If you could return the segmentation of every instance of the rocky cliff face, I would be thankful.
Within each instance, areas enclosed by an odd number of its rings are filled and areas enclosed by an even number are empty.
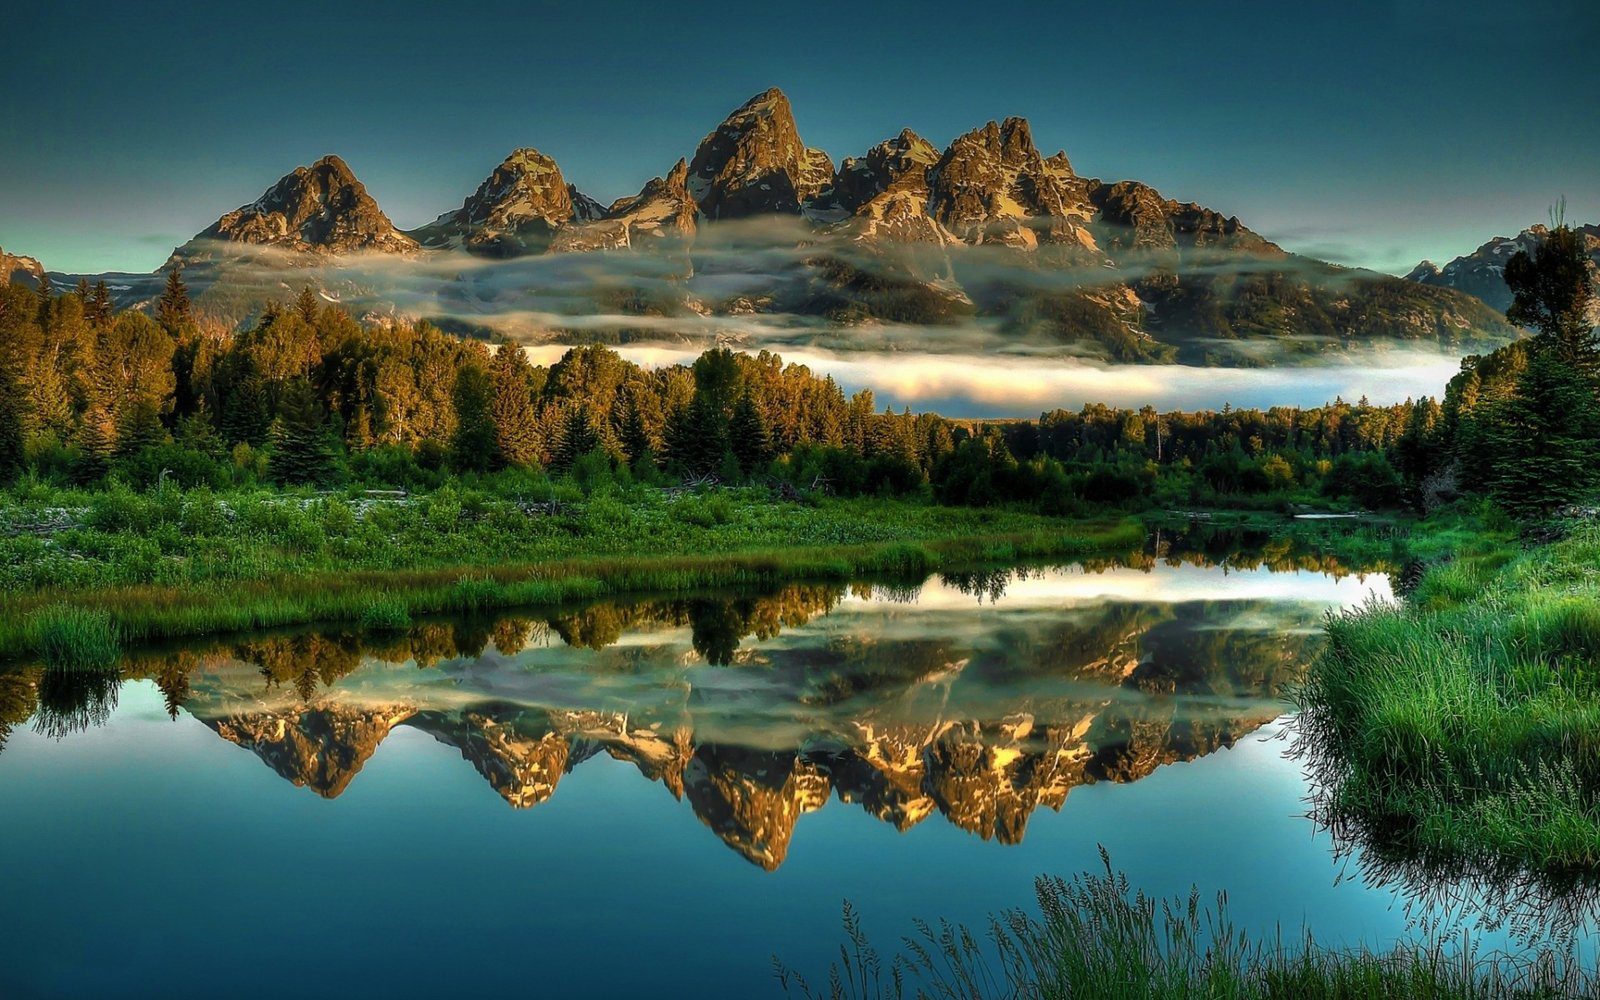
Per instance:
[[[264,246],[310,254],[338,254],[362,251],[405,253],[419,249],[417,243],[396,228],[341,158],[329,155],[308,167],[298,167],[271,187],[255,201],[225,215],[174,253],[174,261],[188,263],[205,259],[210,242]]]
[[[31,257],[9,254],[0,249],[0,288],[17,281],[35,288],[44,278],[44,269],[38,260]]]
[[[607,209],[599,220],[575,223],[558,231],[549,248],[554,252],[582,252],[599,250],[640,249],[673,245],[693,238],[697,228],[695,201],[687,190],[688,165],[680,159],[667,176],[654,178],[647,183],[638,195],[617,201]]]
[[[705,216],[713,220],[745,218],[765,214],[793,214],[833,182],[832,162],[823,151],[808,149],[800,139],[788,98],[774,87],[746,102],[703,139],[688,166],[688,190]]]
[[[1063,152],[1045,160],[1035,146],[1027,121],[1011,117],[998,124],[993,122],[957,138],[928,172],[930,190],[929,214],[968,244],[997,244],[1030,250],[1042,243],[1078,246],[1092,253],[1096,248],[1085,226],[1095,212],[1087,197],[1087,183],[1077,178]]]
[[[1513,296],[1504,279],[1505,264],[1518,252],[1533,253],[1549,231],[1547,226],[1535,225],[1512,237],[1495,237],[1468,254],[1454,259],[1441,267],[1430,261],[1422,261],[1406,276],[1407,280],[1438,287],[1456,290],[1478,298],[1492,308],[1503,313],[1512,303]],[[1574,227],[1582,236],[1590,257],[1594,277],[1600,283],[1600,224]]]
[[[570,223],[598,219],[605,210],[564,180],[556,161],[534,149],[524,148],[513,151],[464,202],[461,208],[408,235],[427,248],[463,248],[476,253],[504,257],[545,250],[556,231]]]
[[[308,787],[324,798],[334,799],[345,790],[393,727],[414,715],[415,708],[404,705],[357,707],[330,702],[267,711],[238,713],[202,721],[228,741],[253,752],[281,776],[298,787]]]

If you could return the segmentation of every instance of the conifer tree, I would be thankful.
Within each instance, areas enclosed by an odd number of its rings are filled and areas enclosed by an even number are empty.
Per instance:
[[[321,313],[321,308],[317,294],[310,285],[305,285],[298,294],[293,309],[308,325],[316,326]]]
[[[166,433],[156,404],[150,400],[141,398],[133,402],[123,414],[117,428],[117,437],[114,453],[118,459],[136,454],[146,448],[156,446],[166,442]]]
[[[1589,380],[1563,360],[1559,346],[1552,344],[1533,352],[1512,396],[1494,406],[1487,424],[1485,447],[1489,452],[1489,493],[1497,503],[1519,518],[1533,517],[1562,505],[1587,499],[1600,483],[1600,471],[1593,465],[1593,454],[1600,437],[1600,408]]]
[[[763,467],[771,460],[773,448],[770,430],[766,421],[750,392],[746,391],[739,398],[734,407],[729,426],[729,443],[740,470],[746,478]]]
[[[489,376],[484,370],[474,365],[462,367],[457,376],[453,397],[456,414],[456,426],[451,442],[451,462],[458,471],[487,471],[494,461],[497,445],[497,430],[492,413],[494,398]]]
[[[569,469],[579,459],[599,446],[600,440],[587,409],[582,406],[574,406],[569,410],[558,446],[552,458],[552,466],[559,470]]]
[[[112,320],[113,308],[110,293],[105,281],[101,280],[94,285],[87,300],[85,311],[85,317],[92,326],[101,327],[108,325]]]
[[[111,456],[115,445],[115,435],[111,415],[103,404],[98,402],[91,404],[84,414],[77,433],[78,458],[73,470],[73,479],[80,484],[89,484],[104,478],[109,469]]]
[[[23,431],[24,423],[24,396],[13,364],[0,359],[0,485],[9,484],[17,479],[23,470],[25,462]]]
[[[337,468],[336,461],[322,406],[308,381],[297,378],[289,382],[285,389],[278,418],[274,421],[269,437],[271,448],[268,470],[274,481],[285,484],[322,484],[333,480]]]
[[[186,285],[182,278],[180,266],[174,265],[169,271],[164,290],[158,301],[156,315],[157,322],[173,336],[179,336],[193,323],[193,309]]]
[[[493,395],[492,414],[497,461],[506,466],[527,467],[537,463],[540,450],[539,427],[533,404],[531,376],[532,368],[523,350],[516,344],[501,345],[491,363],[491,379]]]
[[[1594,297],[1589,271],[1590,264],[1582,235],[1563,223],[1550,230],[1531,255],[1521,250],[1506,263],[1504,277],[1515,298],[1506,313],[1511,322],[1536,329],[1539,337],[1554,348],[1558,359],[1591,380],[1600,375],[1600,348],[1588,313]]]

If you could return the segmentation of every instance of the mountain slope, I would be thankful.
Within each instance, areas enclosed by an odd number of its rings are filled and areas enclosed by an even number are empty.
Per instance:
[[[295,167],[253,202],[228,213],[176,251],[169,262],[187,265],[206,262],[217,256],[217,243],[275,248],[305,254],[340,254],[361,251],[404,253],[419,249],[416,241],[397,230],[343,160],[329,154],[308,167]]]

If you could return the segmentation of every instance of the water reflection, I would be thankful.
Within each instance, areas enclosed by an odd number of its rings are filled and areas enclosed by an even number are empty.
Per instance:
[[[935,816],[986,841],[1018,844],[1037,808],[1060,809],[1073,788],[1090,782],[1133,782],[1162,766],[1224,748],[1284,712],[1284,688],[1298,679],[1320,615],[1332,604],[1357,602],[1384,579],[1210,569],[1157,548],[1117,562],[948,577],[914,584],[797,585],[766,593],[600,603],[546,615],[427,621],[393,636],[321,632],[268,634],[207,646],[137,652],[109,679],[26,670],[0,676],[0,714],[6,729],[31,715],[37,728],[57,738],[107,719],[122,679],[153,680],[175,719],[183,712],[257,757],[283,779],[331,800],[345,791],[392,729],[409,726],[454,749],[509,806],[528,809],[548,800],[581,763],[600,754],[630,764],[686,807],[730,849],[768,871],[784,863],[799,818],[835,798],[903,831]]]

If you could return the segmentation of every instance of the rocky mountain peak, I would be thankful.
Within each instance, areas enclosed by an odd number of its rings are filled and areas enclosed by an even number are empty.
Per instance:
[[[884,192],[901,190],[927,192],[927,172],[940,158],[940,152],[928,141],[907,127],[895,137],[877,144],[860,157],[846,158],[840,165],[835,183],[835,194],[840,207],[852,212]]]
[[[1513,296],[1504,279],[1505,264],[1519,251],[1533,253],[1550,230],[1540,223],[1530,227],[1511,237],[1495,236],[1470,253],[1456,258],[1441,266],[1429,261],[1422,261],[1406,275],[1406,280],[1457,290],[1475,296],[1501,313],[1511,305]],[[1591,272],[1600,283],[1600,225],[1581,225],[1573,227],[1582,237],[1591,261]],[[1600,315],[1600,302],[1595,308]]]
[[[510,256],[543,250],[558,229],[570,222],[598,218],[604,210],[565,181],[554,159],[530,147],[515,149],[464,202],[461,208],[410,234],[426,247],[458,247],[492,256]]]
[[[578,222],[562,227],[550,244],[549,249],[555,252],[582,252],[668,244],[692,238],[697,230],[697,204],[688,191],[689,165],[681,158],[664,177],[656,177],[647,182],[638,195],[618,200],[592,221]]]
[[[802,203],[814,196],[832,181],[831,161],[820,151],[807,149],[799,136],[788,98],[774,87],[746,101],[703,139],[688,166],[688,189],[703,215],[711,219],[732,219],[772,213],[797,213]]]
[[[184,261],[204,256],[204,241],[217,241],[275,247],[307,253],[338,253],[355,251],[408,252],[419,248],[415,241],[398,231],[344,161],[331,154],[284,176],[252,203],[226,214],[174,254],[176,260]]]
[[[1071,245],[1091,251],[1095,248],[1084,227],[1094,211],[1087,198],[1087,185],[1073,174],[1064,152],[1045,160],[1036,148],[1027,120],[1010,116],[999,123],[993,121],[956,139],[929,171],[929,209],[934,218],[967,243],[1001,244],[1029,250],[1042,242]]]
[[[36,287],[44,276],[44,269],[38,260],[31,257],[9,254],[0,248],[0,288],[17,281]]]

